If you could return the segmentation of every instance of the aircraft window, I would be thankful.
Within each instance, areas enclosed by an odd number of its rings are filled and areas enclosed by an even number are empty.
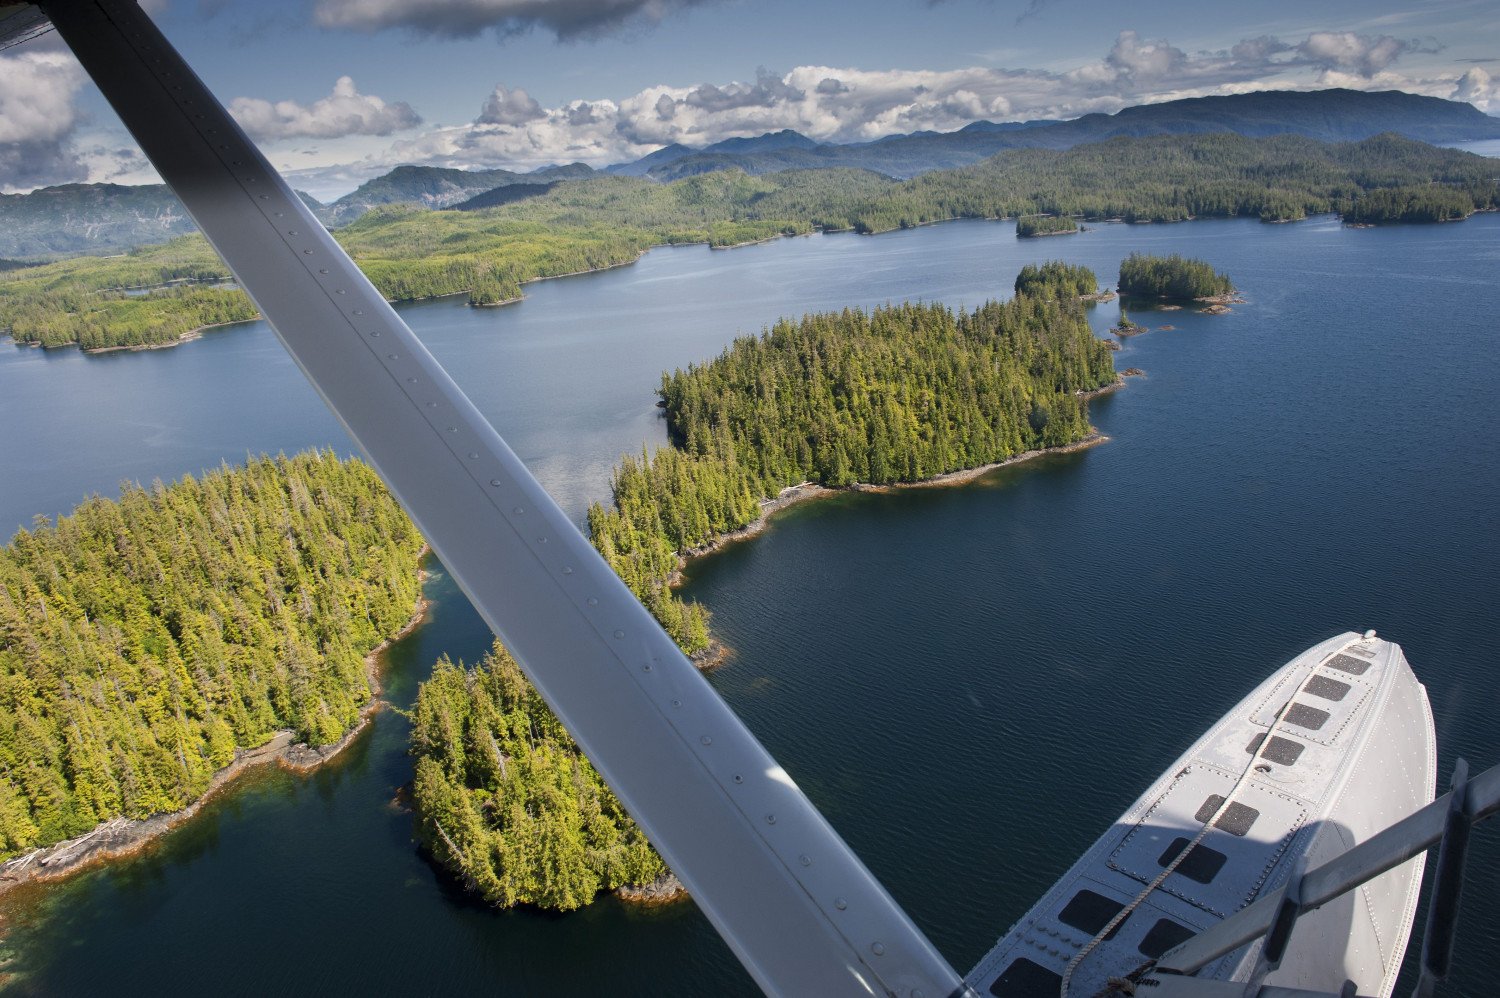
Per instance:
[[[1216,822],[1215,827],[1237,836],[1244,836],[1259,816],[1260,810],[1232,801],[1229,806]],[[1216,812],[1223,803],[1224,799],[1221,795],[1210,795],[1198,811],[1195,817],[1200,823],[1205,822]]]
[[[1279,765],[1291,766],[1296,763],[1305,746],[1301,743],[1273,735],[1270,745],[1262,755],[1263,758]],[[1247,747],[1245,752],[1253,754],[1259,750],[1265,738],[1265,733],[1256,735]]]
[[[1195,935],[1195,931],[1163,917],[1147,933],[1138,946],[1138,952],[1153,960]]]
[[[1324,665],[1328,667],[1358,676],[1364,675],[1373,663],[1338,653]]]
[[[1284,717],[1287,723],[1313,731],[1319,730],[1328,720],[1330,716],[1328,712],[1300,703],[1293,703]]]
[[[1351,688],[1349,684],[1320,675],[1315,675],[1309,680],[1304,689],[1307,694],[1331,701],[1336,702],[1343,700]]]
[[[1228,860],[1226,855],[1199,843],[1192,849],[1174,872],[1202,884],[1209,884]],[[1184,836],[1175,839],[1161,855],[1157,862],[1163,868],[1169,865],[1188,844],[1190,840]]]
[[[1089,890],[1081,890],[1071,899],[1058,916],[1060,921],[1091,936],[1095,935],[1107,925],[1124,907],[1123,903]],[[1125,926],[1123,921],[1104,938],[1112,938]]]
[[[1002,998],[1036,998],[1043,995],[1054,995],[1060,992],[1062,981],[1061,975],[1023,957],[1012,962],[989,988],[990,994]]]

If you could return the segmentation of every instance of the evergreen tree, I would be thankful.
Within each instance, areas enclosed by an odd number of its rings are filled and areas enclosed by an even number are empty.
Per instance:
[[[413,715],[411,750],[417,761],[413,794],[419,838],[432,854],[489,902],[505,907],[523,904],[568,911],[589,903],[599,891],[651,882],[665,871],[662,861],[499,642],[472,671],[443,658],[436,664],[431,679],[421,685]]]
[[[0,551],[0,857],[56,842],[120,815],[137,818],[180,809],[203,793],[215,771],[230,763],[238,749],[257,746],[283,728],[316,746],[334,742],[353,726],[371,695],[363,656],[407,621],[418,598],[417,560],[423,541],[367,465],[314,452],[258,461],[147,489],[127,484],[119,501],[92,498],[53,526],[43,518]]]

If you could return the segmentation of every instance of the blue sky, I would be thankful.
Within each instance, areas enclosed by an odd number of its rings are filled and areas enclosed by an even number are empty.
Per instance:
[[[1398,89],[1466,100],[1500,115],[1500,15],[1493,0],[1239,3],[1167,2],[1129,4],[1079,0],[425,0],[148,0],[146,9],[297,186],[327,199],[401,162],[527,170],[550,163],[581,161],[597,166],[638,157],[671,140],[693,145],[789,127],[831,141],[855,141],[924,128],[951,130],[972,121],[1064,117],[1177,97],[1272,88]],[[0,53],[0,190],[15,191],[68,181],[150,182],[155,176],[56,37],[44,37]]]

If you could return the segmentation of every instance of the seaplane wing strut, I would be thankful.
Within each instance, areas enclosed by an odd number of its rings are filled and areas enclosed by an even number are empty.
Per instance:
[[[132,0],[58,0],[41,7],[271,325],[283,344],[406,509],[473,604],[503,641],[761,987],[772,993],[825,996],[867,994],[942,998],[967,992],[962,981],[592,548],[428,351],[287,185]]]

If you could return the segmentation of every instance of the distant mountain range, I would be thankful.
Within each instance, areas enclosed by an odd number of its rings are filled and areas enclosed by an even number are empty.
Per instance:
[[[713,170],[737,168],[753,174],[791,169],[857,167],[899,178],[971,164],[1009,148],[1063,149],[1116,137],[1232,131],[1253,137],[1290,133],[1332,142],[1358,141],[1387,131],[1435,144],[1500,138],[1500,119],[1484,114],[1469,104],[1393,91],[1371,93],[1341,89],[1308,92],[1274,91],[1227,96],[1194,98],[1130,107],[1112,115],[1092,114],[1073,120],[1000,123],[980,121],[950,133],[919,132],[855,144],[819,144],[794,132],[779,132],[756,139],[723,142],[695,151],[672,145],[632,164],[606,168],[611,172],[645,175],[664,181]]]
[[[473,171],[419,166],[399,166],[388,173],[365,183],[355,190],[315,212],[327,227],[335,228],[353,221],[374,207],[390,204],[414,203],[430,209],[450,208],[484,193],[513,185],[541,186],[555,181],[591,176],[596,172],[586,164],[548,167],[531,173],[520,173],[504,170]]]
[[[99,255],[122,252],[136,246],[160,243],[197,229],[178,199],[163,185],[71,184],[45,188],[23,195],[0,195],[0,262],[45,259],[84,254]],[[591,176],[597,171],[581,163],[524,174],[505,170],[471,171],[402,165],[326,206],[304,192],[297,193],[327,227],[334,228],[350,223],[374,207],[409,202],[433,209],[452,207],[480,195],[518,185],[534,192],[560,180]]]
[[[698,150],[674,143],[633,162],[608,166],[604,172],[667,181],[716,170],[739,169],[755,174],[793,169],[856,167],[899,178],[975,163],[1010,148],[1063,149],[1116,137],[1230,131],[1254,137],[1290,133],[1332,142],[1355,141],[1389,131],[1432,144],[1500,139],[1500,118],[1488,116],[1468,104],[1392,91],[1373,93],[1336,89],[1310,92],[1279,91],[1186,99],[1127,108],[1113,115],[1093,114],[1069,121],[975,122],[952,133],[920,132],[856,144],[821,143],[792,130],[725,140]],[[162,241],[195,228],[175,197],[161,185],[135,187],[71,184],[22,195],[0,195],[0,260],[120,252],[133,246]],[[558,182],[596,175],[592,168],[578,163],[521,173],[504,170],[472,171],[403,165],[325,206],[302,194],[324,225],[339,227],[384,204],[416,204],[429,209],[489,207],[544,193]]]
[[[177,236],[196,231],[196,226],[175,195],[164,185],[69,184],[41,189],[24,195],[0,195],[0,259],[35,260],[85,254],[98,255],[124,251],[136,246],[165,242]],[[325,207],[305,192],[298,195],[317,213]]]

